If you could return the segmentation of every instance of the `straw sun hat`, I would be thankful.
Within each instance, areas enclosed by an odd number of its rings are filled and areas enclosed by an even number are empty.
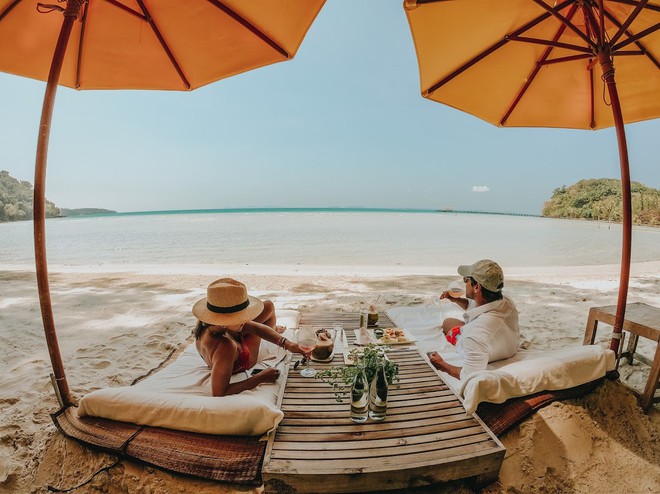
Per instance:
[[[226,326],[241,324],[252,320],[263,311],[264,305],[262,301],[257,298],[248,295],[246,286],[242,283],[230,278],[223,278],[214,281],[207,287],[207,297],[198,301],[192,308],[192,312],[198,320],[208,324]]]

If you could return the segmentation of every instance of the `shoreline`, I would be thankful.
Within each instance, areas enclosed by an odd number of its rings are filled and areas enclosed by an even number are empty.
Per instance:
[[[48,273],[71,274],[184,275],[204,275],[215,276],[224,273],[239,275],[297,276],[337,276],[348,277],[352,276],[377,277],[404,276],[457,276],[457,266],[414,266],[314,265],[297,265],[286,264],[272,265],[219,263],[215,264],[125,264],[69,265],[49,264]],[[547,281],[571,277],[587,276],[589,277],[620,276],[620,265],[614,264],[594,265],[538,266],[503,266],[509,279],[529,279],[533,277],[541,277]],[[654,276],[660,272],[660,260],[631,263],[631,277]],[[0,264],[0,272],[22,272],[33,273],[35,269],[33,264]]]
[[[173,349],[189,344],[194,322],[190,306],[205,294],[207,283],[225,274],[245,282],[253,296],[273,300],[277,308],[293,308],[303,311],[356,311],[377,300],[380,311],[396,305],[410,306],[427,304],[457,276],[455,267],[447,274],[432,273],[347,276],[339,273],[320,275],[310,269],[282,276],[259,271],[251,265],[241,268],[247,272],[220,271],[214,265],[197,274],[91,271],[80,270],[50,271],[50,287],[60,349],[69,385],[77,398],[97,388],[126,385],[160,364]],[[485,494],[529,493],[660,492],[660,404],[644,416],[632,393],[619,383],[607,381],[592,393],[581,398],[554,403],[531,416],[500,438],[507,450],[499,479],[481,491]],[[68,489],[85,481],[97,471],[114,462],[115,457],[89,449],[63,437],[54,427],[49,415],[58,407],[48,376],[52,371],[44,338],[34,272],[30,270],[1,270],[4,295],[0,300],[0,374],[5,376],[0,392],[0,435],[5,438],[0,444],[0,492],[47,493],[47,485]],[[520,310],[521,342],[531,349],[552,349],[581,344],[589,307],[616,304],[618,267],[594,266],[577,270],[558,267],[522,271],[506,270],[506,291]],[[257,493],[262,491],[180,476],[125,460],[99,475],[79,492],[138,492]],[[628,303],[643,302],[660,307],[660,266],[646,263],[634,266]],[[643,385],[649,367],[638,364],[621,367],[623,381],[635,388]],[[411,493],[471,493],[468,484],[457,482]],[[639,352],[652,358],[654,347],[640,339]],[[600,329],[596,343],[607,346],[610,332]]]

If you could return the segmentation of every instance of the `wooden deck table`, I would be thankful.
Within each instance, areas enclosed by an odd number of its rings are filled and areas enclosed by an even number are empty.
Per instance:
[[[654,396],[660,382],[660,309],[644,303],[633,303],[626,306],[625,317],[622,330],[630,333],[629,343],[625,352],[621,353],[620,357],[626,357],[631,364],[634,357],[650,366],[651,370],[644,390],[640,398],[640,404],[644,411],[648,411],[652,404],[659,399]],[[591,307],[584,337],[584,344],[594,344],[599,321],[611,326],[615,324],[616,306]],[[652,361],[636,353],[637,344],[640,336],[655,342],[656,346],[655,356]]]
[[[414,346],[393,347],[387,356],[399,364],[399,382],[390,386],[386,419],[381,422],[354,423],[349,419],[350,398],[338,403],[331,387],[318,379],[303,377],[290,366],[281,403],[285,416],[267,446],[262,472],[266,492],[326,493],[373,492],[422,486],[464,478],[473,478],[477,484],[488,484],[497,478],[506,449],[477,416],[467,416],[461,402]],[[358,313],[303,313],[299,325],[316,325],[330,328],[334,322],[342,322],[350,344],[354,339],[354,331],[358,325]],[[337,351],[332,363],[311,363],[316,370],[343,364],[343,355]],[[380,314],[380,327],[395,327],[385,314]]]

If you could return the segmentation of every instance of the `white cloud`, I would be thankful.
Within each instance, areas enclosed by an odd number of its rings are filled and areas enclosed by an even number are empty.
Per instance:
[[[475,185],[473,186],[472,187],[472,192],[474,192],[481,193],[490,191],[490,189],[488,186],[482,185]]]

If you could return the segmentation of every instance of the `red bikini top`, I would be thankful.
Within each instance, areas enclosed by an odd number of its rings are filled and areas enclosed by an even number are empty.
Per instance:
[[[249,363],[250,359],[250,351],[247,345],[241,340],[241,347],[237,358],[234,364],[233,370],[233,374],[247,370],[250,367]]]

